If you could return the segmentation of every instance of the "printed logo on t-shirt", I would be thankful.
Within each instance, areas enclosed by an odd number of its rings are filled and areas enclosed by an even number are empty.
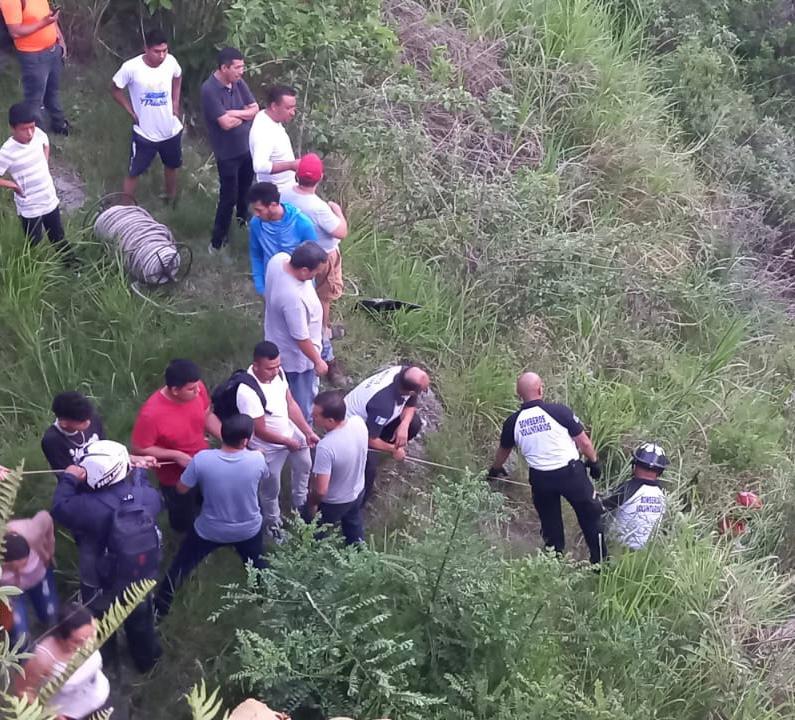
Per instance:
[[[378,425],[384,425],[388,423],[389,419],[385,417],[379,416],[378,415],[375,419],[375,423]]]
[[[167,105],[168,101],[168,93],[165,91],[150,91],[143,94],[141,98],[141,104],[145,107],[162,107]]]
[[[654,495],[655,496],[642,496],[635,502],[639,503],[636,508],[636,512],[641,513],[651,513],[658,514],[664,512],[664,505],[662,497]]]
[[[551,430],[551,425],[545,415],[538,415],[521,419],[518,424],[520,435],[526,436],[541,432],[546,432]]]

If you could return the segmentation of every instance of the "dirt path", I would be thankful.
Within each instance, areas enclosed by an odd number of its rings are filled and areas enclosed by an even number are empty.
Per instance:
[[[70,214],[82,208],[87,199],[85,183],[74,168],[63,159],[54,155],[50,159],[50,166],[58,197],[61,202],[61,206],[66,213]]]

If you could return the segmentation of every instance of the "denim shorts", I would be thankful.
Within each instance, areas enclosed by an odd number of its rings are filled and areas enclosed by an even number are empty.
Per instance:
[[[182,164],[181,131],[173,137],[159,142],[150,141],[133,131],[132,135],[129,170],[130,177],[138,177],[147,171],[156,156],[159,155],[164,166],[170,169],[178,169]]]

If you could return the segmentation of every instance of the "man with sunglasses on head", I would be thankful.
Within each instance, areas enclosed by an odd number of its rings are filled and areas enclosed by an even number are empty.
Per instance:
[[[345,397],[348,418],[357,416],[362,418],[367,426],[369,438],[368,445],[369,449],[365,472],[365,487],[362,505],[366,504],[372,494],[379,463],[382,453],[390,453],[395,460],[405,460],[407,443],[418,434],[422,426],[421,418],[417,413],[418,394],[428,390],[431,381],[426,371],[415,365],[396,365],[388,368],[363,381]]]

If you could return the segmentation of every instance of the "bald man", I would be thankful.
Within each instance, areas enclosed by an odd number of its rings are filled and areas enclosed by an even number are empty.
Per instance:
[[[544,383],[536,373],[526,372],[518,378],[516,391],[522,402],[521,408],[505,420],[494,464],[488,474],[494,478],[507,475],[503,467],[513,449],[518,448],[528,464],[534,504],[541,523],[541,533],[546,546],[562,554],[565,547],[565,537],[561,509],[561,497],[565,498],[574,510],[589,549],[591,563],[598,563],[607,558],[607,550],[603,537],[600,506],[593,485],[586,472],[587,467],[593,480],[597,480],[601,475],[601,466],[591,440],[576,415],[566,405],[544,402]],[[581,455],[585,456],[586,464],[581,461]]]
[[[430,387],[430,379],[427,373],[418,366],[399,366],[390,367],[363,381],[346,396],[347,417],[359,416],[366,422],[369,436],[368,446],[370,450],[382,452],[369,452],[365,470],[365,487],[362,505],[366,504],[372,494],[381,453],[390,453],[394,459],[401,461],[406,458],[406,444],[417,435],[422,426],[421,420],[416,411],[418,395]]]

